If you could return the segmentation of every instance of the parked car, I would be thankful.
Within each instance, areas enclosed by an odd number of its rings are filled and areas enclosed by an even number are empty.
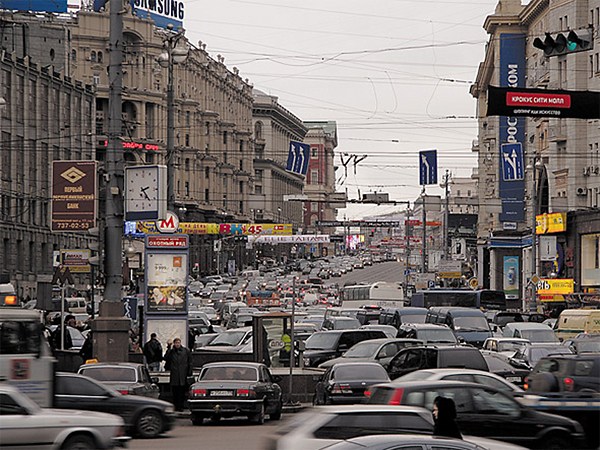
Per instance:
[[[580,448],[584,441],[584,430],[578,422],[564,417],[540,412],[523,405],[506,393],[491,387],[474,383],[450,381],[426,381],[400,382],[396,380],[389,383],[372,386],[369,404],[379,404],[417,406],[433,410],[433,400],[439,396],[453,399],[457,412],[457,424],[463,434],[483,437],[500,440],[532,448],[554,449]]]
[[[93,364],[84,364],[79,368],[77,373],[87,376],[113,388],[123,395],[139,395],[158,399],[160,392],[158,385],[158,379],[151,377],[146,365],[134,363],[95,363]]]
[[[390,362],[387,369],[391,379],[394,379],[411,372],[422,369],[445,368],[467,368],[488,371],[488,367],[482,354],[477,348],[466,346],[422,346],[418,347],[412,347],[401,350]]]
[[[360,342],[372,339],[377,339],[386,337],[382,331],[376,330],[334,330],[315,333],[305,341],[304,365],[308,367],[316,367],[320,364],[326,361],[340,356],[354,345]]]
[[[265,448],[272,450],[319,450],[344,440],[362,436],[377,434],[431,434],[433,430],[433,419],[430,412],[422,408],[403,406],[365,405],[348,405],[344,406],[322,406],[295,415],[292,419],[269,436]]]
[[[486,339],[492,336],[492,332],[485,316],[481,310],[475,308],[453,307],[431,307],[426,317],[426,323],[446,325],[453,331],[456,337],[460,340],[477,347],[482,347]]]
[[[558,343],[560,342],[558,338],[551,328],[542,323],[537,323],[529,322],[523,323],[520,322],[516,323],[510,323],[506,324],[503,330],[503,337],[510,337],[527,339],[533,344]]]
[[[60,408],[107,412],[121,416],[124,421],[127,432],[131,434],[145,438],[154,438],[165,432],[170,430],[174,422],[173,407],[170,403],[161,400],[135,395],[123,395],[111,388],[93,379],[79,374],[58,372],[56,376],[55,399],[55,405]]]
[[[6,384],[0,384],[0,444],[2,448],[69,450],[82,450],[111,449],[117,446],[125,447],[130,438],[123,435],[123,419],[115,415],[101,412],[42,408],[15,388]]]
[[[432,324],[405,324],[400,326],[397,337],[417,339],[422,341],[427,344],[447,344],[454,345],[458,344],[458,341],[451,329],[444,325]]]
[[[314,405],[339,404],[350,404],[365,402],[365,391],[373,384],[389,381],[389,378],[385,370],[380,364],[372,362],[339,362],[328,368],[316,385],[313,401]]]
[[[190,395],[188,401],[193,425],[201,425],[206,417],[218,420],[223,417],[246,416],[252,421],[259,424],[264,423],[266,414],[273,420],[280,420],[282,412],[282,393],[281,389],[265,364],[246,362],[218,362],[204,365],[198,379],[190,388]]]
[[[394,356],[401,350],[408,347],[423,345],[422,341],[414,339],[386,338],[384,339],[375,339],[364,341],[354,345],[340,357],[328,360],[318,366],[322,368],[328,368],[340,362],[378,362],[382,367],[386,368]]]
[[[546,393],[551,392],[600,392],[600,353],[594,354],[572,355],[554,355],[541,358],[532,371],[526,379],[527,390],[534,392]]]

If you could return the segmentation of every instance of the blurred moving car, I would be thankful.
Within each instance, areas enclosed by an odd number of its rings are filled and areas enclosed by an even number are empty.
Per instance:
[[[125,427],[128,433],[144,438],[154,438],[171,429],[174,421],[173,406],[169,403],[161,400],[135,395],[123,395],[110,387],[102,384],[94,379],[74,373],[58,372],[56,376],[55,401],[56,406],[60,408],[107,412],[121,416],[125,423]]]
[[[79,368],[77,373],[87,376],[101,382],[106,385],[111,387],[124,395],[139,395],[158,399],[160,392],[158,385],[158,379],[151,377],[146,365],[134,363],[94,363],[92,364],[84,364]]]
[[[372,386],[369,404],[377,404],[418,406],[433,410],[433,400],[439,396],[450,398],[455,402],[457,413],[457,423],[462,434],[485,437],[531,447],[547,449],[581,448],[584,441],[583,427],[577,422],[568,418],[537,411],[518,402],[505,392],[480,384],[451,381],[426,381],[400,382],[396,380],[390,383]]]
[[[510,382],[522,387],[525,385],[525,379],[530,372],[530,368],[517,364],[511,364],[510,360],[508,360],[501,354],[494,352],[481,351],[488,367],[489,372],[505,379]]]
[[[206,417],[218,420],[223,417],[246,416],[252,421],[258,424],[264,423],[266,414],[273,420],[280,420],[282,412],[282,393],[281,389],[265,364],[245,362],[218,362],[204,365],[198,379],[190,388],[188,403],[194,425],[201,425]]]
[[[45,408],[41,408],[35,403],[12,386],[1,384],[0,389],[0,442],[3,449],[15,448],[24,449],[82,450],[111,449],[117,446],[125,446],[130,438],[123,435],[123,419],[115,415],[100,412],[78,411]]]
[[[386,382],[390,380],[385,370],[380,364],[372,362],[341,362],[335,364],[328,369],[316,385],[313,403],[317,405],[338,404],[351,404],[364,402],[366,399],[364,393],[372,384]]]
[[[433,430],[433,419],[430,412],[422,408],[403,406],[366,405],[349,405],[345,406],[322,406],[295,415],[269,436],[265,448],[272,450],[320,450],[346,439],[375,434],[431,434]]]
[[[577,354],[590,353],[600,353],[600,334],[594,334],[580,333],[572,338],[563,341],[563,345],[569,348],[572,352]]]
[[[508,359],[511,364],[531,370],[538,362],[542,358],[549,355],[566,354],[572,354],[571,349],[559,344],[554,344],[546,345],[538,344],[536,345],[528,345],[520,349],[512,356],[508,358]]]
[[[305,341],[305,351],[303,355],[304,361],[304,365],[308,367],[315,367],[328,360],[340,356],[354,345],[360,342],[372,339],[386,338],[384,333],[378,330],[335,330],[331,331],[324,331],[315,333]]]
[[[386,368],[393,357],[401,350],[408,347],[423,345],[421,341],[414,339],[386,338],[384,339],[374,339],[361,342],[355,345],[347,351],[340,357],[328,360],[318,366],[322,368],[328,368],[340,362],[378,362],[382,367]]]
[[[554,355],[541,358],[532,371],[526,378],[526,387],[528,391],[540,393],[559,392],[600,392],[600,353],[594,354],[570,355]]]

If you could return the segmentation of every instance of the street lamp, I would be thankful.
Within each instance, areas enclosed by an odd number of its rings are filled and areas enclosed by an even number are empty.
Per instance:
[[[537,205],[538,200],[537,191],[537,174],[543,165],[536,152],[532,157],[532,161],[526,166],[526,170],[532,171],[532,188],[531,192],[532,212],[531,225],[532,229],[531,266],[531,277],[533,278],[537,271],[537,244],[536,227]],[[537,291],[535,282],[531,282],[531,295],[529,307],[529,310],[537,305]]]
[[[163,43],[165,51],[159,55],[158,62],[161,67],[168,69],[167,86],[167,137],[166,152],[167,174],[167,209],[174,212],[175,195],[174,190],[174,155],[175,151],[174,116],[174,65],[183,63],[187,59],[189,50],[186,45],[179,45],[181,40],[184,36],[184,30],[173,32],[173,27],[170,23],[167,27],[168,31],[164,38]]]

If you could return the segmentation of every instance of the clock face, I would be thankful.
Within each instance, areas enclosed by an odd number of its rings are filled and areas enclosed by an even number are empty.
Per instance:
[[[159,193],[158,167],[141,167],[139,168],[128,168],[127,175],[126,198],[127,196],[126,206],[127,212],[132,212],[153,211],[158,209]]]

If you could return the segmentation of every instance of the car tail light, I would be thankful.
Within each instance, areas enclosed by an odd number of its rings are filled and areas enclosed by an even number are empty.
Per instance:
[[[524,390],[528,390],[529,388],[529,379],[527,376],[524,381],[523,388]]]
[[[127,389],[118,389],[118,392],[123,395],[128,395],[132,393]]]
[[[251,389],[237,389],[236,391],[236,395],[239,397],[254,397],[255,395],[255,391]]]
[[[364,396],[368,398],[370,398],[372,394],[372,392],[368,389],[364,391]]]
[[[567,377],[563,379],[563,383],[566,391],[568,391],[572,392],[574,389],[574,381],[572,378],[568,377]]]
[[[388,403],[390,405],[401,405],[401,403],[403,395],[403,389],[401,388],[397,388],[399,389],[395,389],[393,394],[391,398]]]
[[[208,394],[207,393],[206,389],[201,389],[195,388],[197,389],[191,389],[191,393],[193,397],[204,397]]]
[[[346,384],[334,384],[332,387],[331,393],[334,394],[351,394],[352,392],[350,385]]]

